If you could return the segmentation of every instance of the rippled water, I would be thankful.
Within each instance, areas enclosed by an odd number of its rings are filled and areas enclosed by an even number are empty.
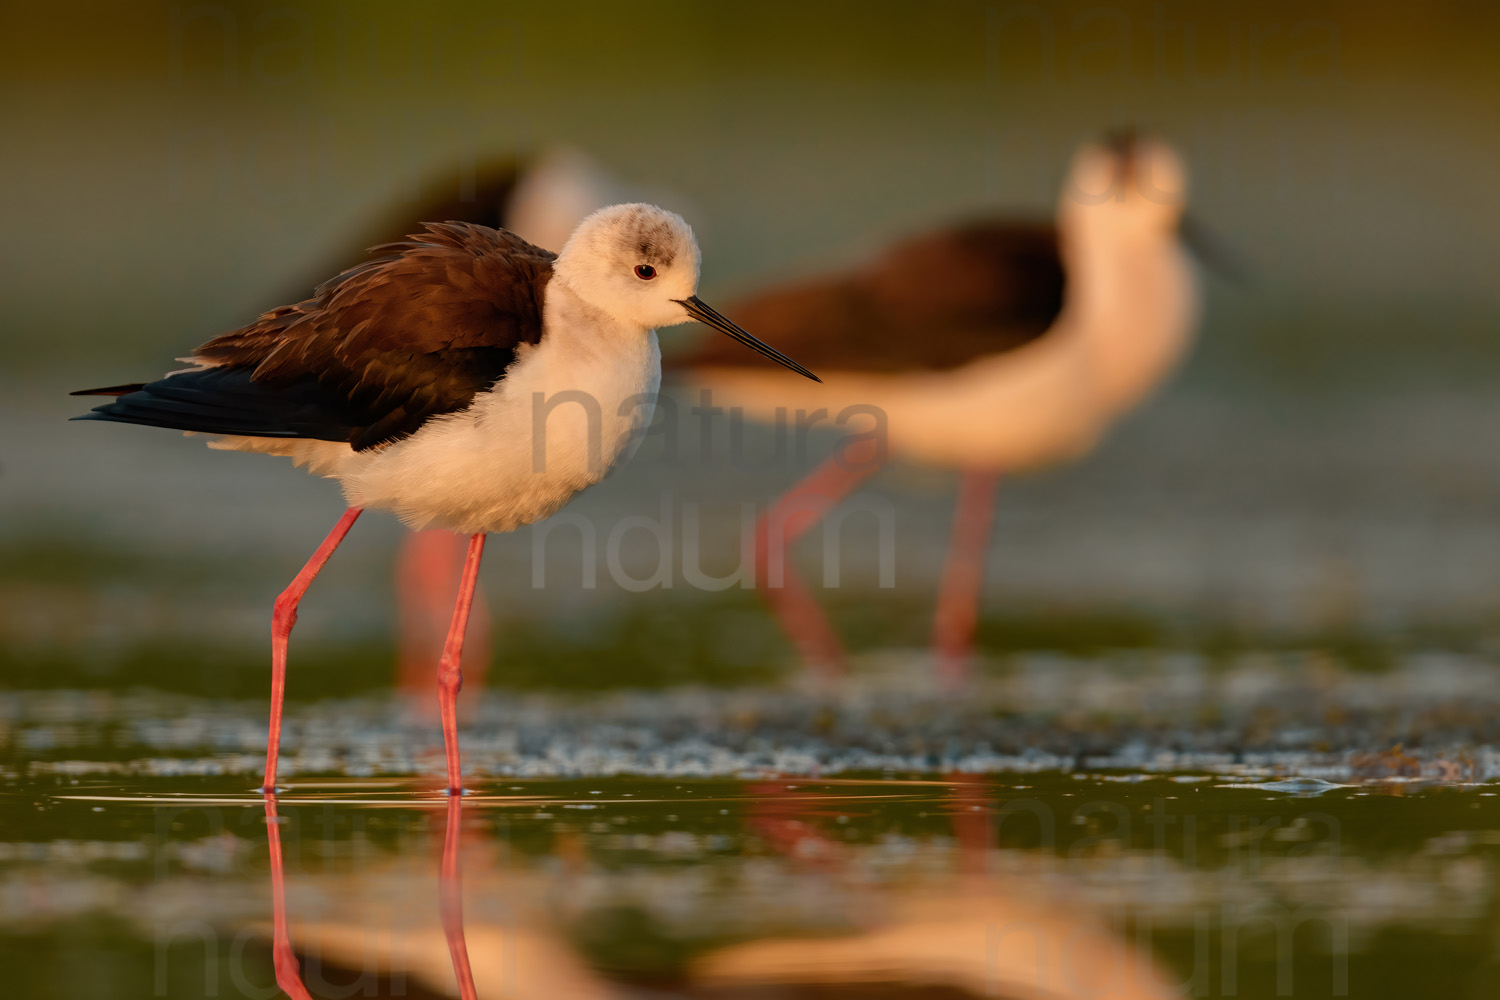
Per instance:
[[[485,784],[452,805],[409,781],[299,782],[276,803],[289,939],[314,996],[458,994],[440,901],[446,864],[460,887],[463,937],[479,996],[1116,996],[1225,995],[1487,996],[1500,977],[1490,959],[1500,806],[1483,787],[1351,787],[1314,781],[1230,782],[1208,775],[1038,773],[1029,775],[796,780],[594,779]],[[185,779],[120,782],[44,779],[8,782],[5,825],[24,824],[36,840],[6,843],[2,918],[13,957],[26,956],[22,996],[267,996],[272,983],[273,856],[268,856],[268,806],[234,781]]]
[[[829,697],[773,689],[563,697],[490,692],[470,697],[463,737],[471,794],[455,802],[440,794],[441,742],[422,706],[380,695],[294,705],[286,734],[286,787],[274,801],[254,794],[264,733],[263,702],[63,690],[7,697],[0,809],[0,945],[17,995],[30,997],[273,996],[277,884],[289,946],[311,997],[460,995],[453,955],[464,949],[477,997],[841,997],[1490,996],[1500,981],[1494,950],[1500,837],[1500,756],[1491,750],[1500,686],[1479,661],[1415,661],[1379,675],[1326,669],[1313,678],[1296,662],[1221,667],[1117,663],[1112,694],[1069,709],[1065,690],[1091,689],[1111,662],[1052,660],[990,679],[961,704],[885,681]]]

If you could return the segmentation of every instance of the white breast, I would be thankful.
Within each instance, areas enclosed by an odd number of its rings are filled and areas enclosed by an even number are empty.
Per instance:
[[[431,420],[413,436],[372,453],[357,455],[338,473],[350,505],[391,509],[410,527],[443,527],[465,533],[507,531],[549,516],[580,490],[602,479],[609,467],[639,440],[639,432],[651,421],[660,375],[660,355],[654,332],[642,337],[580,343],[577,338],[550,337],[512,365],[504,379],[465,410]]]

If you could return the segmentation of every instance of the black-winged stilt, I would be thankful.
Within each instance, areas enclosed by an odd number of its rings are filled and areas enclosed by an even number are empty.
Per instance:
[[[321,264],[276,302],[302,297],[303,290],[324,276],[361,261],[369,246],[402,240],[427,220],[442,219],[505,229],[536,246],[555,252],[563,246],[576,226],[591,213],[610,204],[647,199],[616,180],[586,154],[568,147],[553,147],[528,155],[498,155],[433,173],[399,197],[386,200],[346,236],[335,241]],[[426,692],[446,632],[466,555],[466,539],[444,529],[409,532],[401,546],[397,562],[399,687],[406,693]],[[482,586],[476,591],[466,638],[465,684],[470,689],[483,685],[490,658],[490,621]]]
[[[1200,312],[1196,273],[1184,250],[1186,171],[1180,157],[1162,141],[1123,135],[1106,144],[1086,146],[1075,155],[1054,224],[975,223],[903,241],[854,270],[773,290],[737,304],[736,314],[830,376],[825,392],[779,391],[764,370],[709,343],[673,363],[692,385],[715,390],[719,402],[767,423],[788,412],[878,407],[886,433],[853,439],[784,496],[760,522],[756,546],[758,582],[809,665],[830,676],[843,672],[846,654],[835,632],[785,558],[792,542],[892,457],[962,470],[962,483],[933,632],[940,671],[950,685],[965,679],[999,475],[1079,457],[1093,446],[1113,421],[1148,394],[1169,372],[1190,342]]]
[[[192,366],[155,381],[80,391],[116,398],[79,418],[151,425],[221,435],[210,447],[282,455],[342,484],[349,508],[274,606],[270,729],[263,792],[275,789],[287,646],[300,598],[364,509],[390,509],[411,527],[442,527],[471,536],[459,593],[438,671],[449,793],[462,792],[455,713],[463,639],[486,533],[509,530],[546,517],[628,455],[651,418],[661,372],[655,328],[698,320],[810,379],[817,376],[723,317],[696,296],[700,255],[692,230],[677,214],[637,202],[602,209],[581,222],[558,255],[532,245],[509,232],[470,224],[430,223],[410,240],[375,248],[376,257],[325,282],[309,300],[268,311],[252,324],[203,344],[187,360]]]

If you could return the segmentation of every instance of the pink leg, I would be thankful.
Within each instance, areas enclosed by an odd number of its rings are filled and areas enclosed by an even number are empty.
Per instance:
[[[840,639],[788,559],[790,546],[883,464],[874,457],[873,451],[850,447],[828,459],[780,499],[758,524],[755,557],[757,584],[810,669],[827,681],[843,676],[847,670],[846,657]]]
[[[280,834],[280,825],[275,794],[266,793],[264,797],[268,837],[273,908],[273,959],[277,985],[293,1000],[312,1000],[301,979],[298,964],[290,943],[285,904],[285,885]]]
[[[399,686],[404,693],[427,692],[433,671],[432,651],[440,645],[448,627],[464,558],[463,538],[446,530],[428,530],[411,534],[403,544],[397,567],[397,587],[400,618]],[[472,689],[483,682],[490,657],[490,620],[480,591],[476,591],[477,603],[473,610],[466,642],[469,664],[466,682]]]
[[[482,532],[471,536],[450,628],[439,665],[439,705],[444,736],[449,794],[455,796],[462,795],[461,774],[456,717],[456,697],[462,686],[461,658],[466,627],[477,584],[477,578],[486,537]]]
[[[344,514],[288,588],[279,595],[274,606],[272,632],[272,684],[270,718],[265,775],[261,792],[274,793],[276,779],[285,684],[287,645],[292,628],[296,621],[299,602],[314,579],[346,535],[361,512],[361,508],[349,508]]]
[[[451,961],[460,990],[461,1000],[476,1000],[477,995],[470,964],[464,932],[461,873],[459,859],[462,795],[453,795],[448,798],[447,818],[440,875],[440,913]]]
[[[966,470],[962,477],[953,528],[948,561],[941,587],[934,624],[934,644],[940,681],[950,689],[959,689],[967,682],[974,636],[999,474],[988,470]]]

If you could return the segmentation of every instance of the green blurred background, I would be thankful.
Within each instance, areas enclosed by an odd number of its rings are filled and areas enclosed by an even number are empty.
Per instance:
[[[1372,353],[1463,343],[1486,347],[1500,303],[1493,268],[1500,237],[1497,35],[1500,13],[1487,5],[1350,3],[900,4],[607,5],[271,3],[7,5],[3,15],[6,153],[3,213],[12,243],[6,275],[7,369],[66,369],[79,378],[161,363],[161,356],[240,322],[274,290],[296,285],[347,232],[433,174],[467,162],[564,143],[581,148],[631,182],[679,193],[704,236],[708,283],[737,287],[798,273],[900,231],[994,206],[1046,213],[1070,149],[1110,127],[1132,124],[1160,130],[1185,150],[1196,174],[1196,206],[1254,262],[1257,289],[1216,314],[1209,352],[1291,373],[1335,355],[1356,367]]]
[[[1194,207],[1248,262],[1253,280],[1237,289],[1211,280],[1200,347],[1177,382],[1086,464],[1021,481],[1003,493],[983,637],[988,651],[1309,642],[1373,662],[1393,643],[1483,642],[1500,606],[1500,542],[1490,516],[1500,489],[1493,396],[1500,324],[1500,128],[1499,8],[1469,3],[1348,3],[536,4],[254,3],[8,4],[0,8],[5,320],[0,366],[0,647],[7,684],[143,684],[250,694],[260,691],[264,619],[270,600],[340,509],[335,489],[265,459],[210,454],[167,433],[66,423],[69,388],[153,376],[193,346],[302,286],[372,218],[413,199],[424,180],[497,158],[568,145],[690,215],[705,249],[704,289],[718,298],[854,259],[902,233],[985,212],[1048,215],[1062,168],[1075,145],[1124,124],[1160,131],[1183,150],[1195,174]],[[532,534],[499,539],[485,576],[497,622],[498,676],[538,685],[764,680],[790,657],[751,593],[580,591],[579,553],[549,542],[548,588],[532,588]],[[385,584],[399,529],[380,521],[362,528],[311,601],[299,635],[311,650],[294,696],[386,682],[393,602]],[[899,513],[898,591],[876,594],[874,568],[855,565],[831,603],[863,647],[920,647],[951,504],[946,476],[898,469],[875,486]],[[797,474],[668,463],[651,452],[573,505],[604,527],[660,507],[663,491],[713,506],[706,562],[733,560],[738,500],[765,502]],[[853,563],[875,530],[850,524]],[[654,553],[625,551],[646,576]]]

